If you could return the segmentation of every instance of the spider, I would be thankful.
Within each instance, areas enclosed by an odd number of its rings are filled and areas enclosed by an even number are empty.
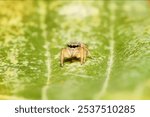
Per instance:
[[[64,66],[65,59],[67,59],[71,61],[72,63],[72,60],[76,60],[79,59],[82,66],[83,62],[84,64],[86,60],[86,58],[88,55],[89,51],[86,45],[82,43],[74,42],[70,42],[72,43],[67,44],[67,47],[62,49],[61,51],[60,58],[60,66]]]

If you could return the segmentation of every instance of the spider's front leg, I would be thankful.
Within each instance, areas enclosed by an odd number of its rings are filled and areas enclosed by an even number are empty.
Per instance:
[[[60,58],[60,66],[63,67],[64,63],[64,51],[66,50],[62,49],[61,51]]]
[[[87,55],[87,52],[84,48],[83,53],[83,63],[85,63]]]
[[[84,62],[84,49],[82,48],[80,48],[80,60],[81,66]]]

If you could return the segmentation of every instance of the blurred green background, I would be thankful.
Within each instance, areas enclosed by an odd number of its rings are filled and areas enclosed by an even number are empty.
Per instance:
[[[81,99],[150,99],[150,2],[146,0],[70,0],[15,0],[0,0],[0,79],[0,99]],[[77,62],[70,63],[66,62],[64,67],[60,68],[59,61],[60,50],[70,41],[80,41],[87,44],[91,54],[92,58],[88,58],[85,64],[81,65]]]

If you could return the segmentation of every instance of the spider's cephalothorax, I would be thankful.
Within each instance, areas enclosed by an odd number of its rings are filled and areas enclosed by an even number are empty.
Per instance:
[[[68,43],[67,46],[67,47],[72,48],[80,47],[81,45],[81,43],[77,42],[70,42],[72,43]]]
[[[74,42],[70,42],[72,43],[67,44],[67,47],[62,49],[61,51],[60,60],[60,65],[63,66],[64,64],[64,60],[65,58],[70,59],[71,59],[75,58],[80,59],[81,64],[83,64],[85,61],[88,54],[88,50],[86,45],[82,43]]]

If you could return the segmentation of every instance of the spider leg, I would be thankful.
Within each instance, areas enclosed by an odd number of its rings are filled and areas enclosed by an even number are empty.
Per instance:
[[[60,66],[63,67],[64,63],[64,51],[66,50],[62,49],[61,51],[60,60]]]
[[[84,62],[84,50],[81,46],[80,51],[80,60],[81,66]]]
[[[83,53],[84,51],[83,56],[83,63],[85,63],[87,54],[87,52],[84,48]]]

